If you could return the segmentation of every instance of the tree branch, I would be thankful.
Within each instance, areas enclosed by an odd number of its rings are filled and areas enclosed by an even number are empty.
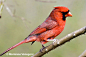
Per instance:
[[[80,57],[86,57],[86,50],[79,56]]]
[[[76,38],[76,37],[86,33],[86,26],[82,28],[71,33],[60,39],[55,41],[44,49],[43,49],[41,53],[40,51],[38,52],[34,55],[31,57],[41,57],[45,54],[60,46],[73,39]]]

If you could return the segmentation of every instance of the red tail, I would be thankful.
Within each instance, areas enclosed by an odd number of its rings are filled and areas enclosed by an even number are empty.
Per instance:
[[[28,36],[27,38],[22,41],[11,47],[1,54],[0,55],[1,56],[11,50],[20,45],[24,43],[28,43],[31,42],[36,41],[36,38],[38,37],[34,36]]]
[[[9,51],[22,44],[25,43],[25,40],[22,41],[13,46],[9,48],[4,52],[1,54],[0,55],[1,56]]]

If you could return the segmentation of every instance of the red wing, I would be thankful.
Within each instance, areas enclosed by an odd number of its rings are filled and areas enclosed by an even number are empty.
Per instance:
[[[46,28],[41,28],[39,27],[35,29],[30,35],[42,33],[42,32],[46,31]]]
[[[44,32],[53,28],[59,24],[55,21],[51,19],[53,18],[48,17],[44,22],[33,31],[30,35],[43,33]]]

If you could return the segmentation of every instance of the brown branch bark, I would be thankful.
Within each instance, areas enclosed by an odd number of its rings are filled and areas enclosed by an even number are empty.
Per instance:
[[[86,57],[86,50],[79,56],[80,57]]]
[[[60,39],[55,41],[44,49],[43,49],[41,53],[40,51],[38,52],[34,55],[31,57],[41,57],[47,53],[60,46],[73,39],[76,38],[76,37],[86,33],[86,26],[82,28],[71,33]]]

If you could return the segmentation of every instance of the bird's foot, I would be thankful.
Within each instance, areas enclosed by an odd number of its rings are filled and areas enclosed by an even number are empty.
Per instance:
[[[42,49],[41,47],[40,52],[42,52],[42,50],[46,48],[42,43]]]

